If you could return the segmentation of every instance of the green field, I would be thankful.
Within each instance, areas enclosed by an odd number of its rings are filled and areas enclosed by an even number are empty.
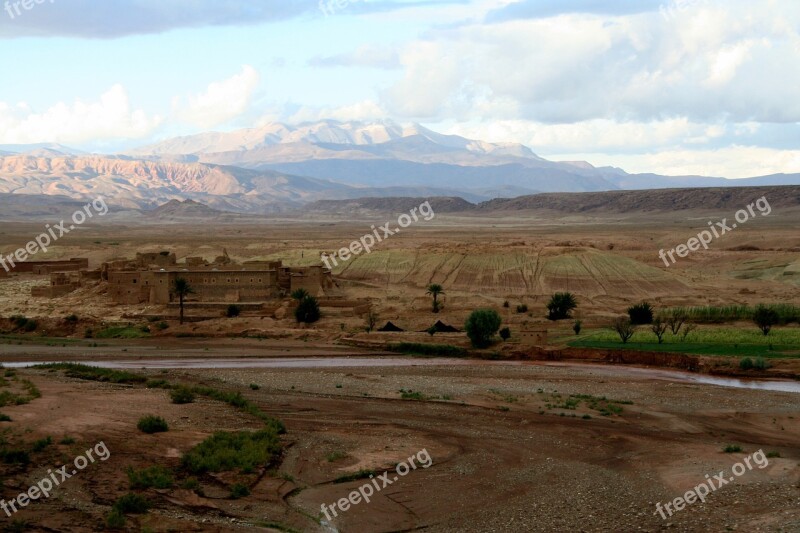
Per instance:
[[[610,329],[595,330],[568,343],[569,346],[578,347],[648,351],[655,351],[709,355],[740,356],[756,356],[777,358],[800,357],[800,328],[775,328],[766,338],[755,326],[748,328],[718,327],[699,328],[692,331],[683,342],[680,333],[676,336],[669,331],[665,334],[663,344],[658,344],[655,335],[650,331],[648,326],[641,326],[627,344],[623,344],[616,333]]]

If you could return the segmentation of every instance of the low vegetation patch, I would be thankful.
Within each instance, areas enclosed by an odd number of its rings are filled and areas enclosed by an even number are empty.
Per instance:
[[[146,489],[150,488],[163,489],[171,488],[174,484],[174,478],[170,470],[158,465],[155,465],[150,467],[138,470],[129,467],[126,472],[127,473],[131,489]]]
[[[408,400],[425,400],[424,396],[421,392],[417,392],[410,390],[400,389],[401,399]]]
[[[404,342],[402,343],[395,343],[388,346],[388,351],[413,355],[435,356],[454,357],[462,357],[467,355],[467,350],[458,346],[438,344],[429,344]]]
[[[173,404],[186,404],[194,402],[195,396],[191,389],[187,387],[183,386],[179,386],[170,391],[170,396]]]
[[[130,339],[148,337],[149,329],[145,332],[144,328],[132,326],[122,326],[120,327],[109,327],[94,334],[94,337],[100,339]]]
[[[362,469],[357,472],[349,474],[344,475],[336,478],[333,482],[335,484],[339,484],[358,480],[362,479],[366,479],[376,475],[376,473],[374,470]]]
[[[192,474],[199,474],[209,472],[219,472],[239,470],[243,473],[250,473],[259,469],[266,468],[273,464],[281,454],[282,448],[277,432],[271,428],[267,428],[254,432],[217,432],[196,446],[182,457],[182,466]]]
[[[137,428],[144,433],[151,434],[168,431],[168,423],[161,417],[149,415],[140,419],[137,424]]]
[[[96,367],[75,363],[54,363],[38,365],[35,368],[55,371],[60,370],[64,370],[66,376],[79,379],[106,382],[124,384],[133,384],[146,383],[148,378],[130,372]]]

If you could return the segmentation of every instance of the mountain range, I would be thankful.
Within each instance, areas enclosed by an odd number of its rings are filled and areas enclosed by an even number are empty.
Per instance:
[[[169,139],[120,154],[90,154],[54,143],[31,145],[0,145],[0,193],[39,195],[59,195],[79,199],[101,196],[113,199],[116,205],[136,209],[150,209],[174,199],[192,199],[218,210],[257,213],[293,210],[315,201],[369,197],[434,196],[457,196],[473,202],[545,192],[585,192],[688,187],[720,187],[800,184],[800,174],[776,175],[733,180],[716,177],[631,174],[615,167],[595,167],[586,162],[551,162],[536,155],[529,147],[512,143],[491,143],[438,133],[419,125],[404,126],[388,121],[370,123],[323,121],[293,126],[275,123],[261,127],[227,132],[212,132]]]

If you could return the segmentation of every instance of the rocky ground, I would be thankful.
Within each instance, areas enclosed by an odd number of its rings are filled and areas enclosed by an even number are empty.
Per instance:
[[[250,496],[232,501],[216,479],[203,479],[204,497],[182,488],[143,491],[156,504],[147,515],[128,517],[129,531],[221,531],[260,528],[269,531],[549,531],[800,531],[800,394],[724,388],[637,376],[589,366],[498,365],[477,362],[468,365],[422,364],[418,366],[282,369],[141,370],[153,379],[200,383],[223,390],[237,391],[286,424],[285,449],[279,468],[253,482]],[[36,531],[91,531],[100,528],[113,500],[128,491],[125,468],[159,464],[177,470],[179,456],[215,430],[258,428],[258,421],[226,405],[205,398],[188,405],[173,405],[165,390],[76,380],[42,370],[23,370],[18,373],[36,384],[43,395],[28,404],[2,408],[13,420],[1,423],[7,441],[28,443],[51,435],[57,444],[33,456],[35,467],[26,470],[3,465],[3,496],[7,501],[39,479],[46,468],[63,464],[89,446],[103,440],[112,454],[108,461],[96,463],[69,480],[47,501],[35,502],[12,518]],[[656,513],[655,503],[670,501],[722,470],[730,477],[732,466],[759,449],[777,454],[763,470],[756,467],[714,493],[663,521]],[[337,502],[370,479],[333,483],[339,477],[366,469],[399,477],[367,502],[362,502],[328,522],[319,505]],[[134,428],[139,417],[151,413],[165,417],[171,428],[166,434],[144,435]],[[433,463],[398,476],[394,466],[425,449]],[[743,452],[722,453],[728,444],[739,444]],[[75,445],[58,444],[65,435],[76,439]]]

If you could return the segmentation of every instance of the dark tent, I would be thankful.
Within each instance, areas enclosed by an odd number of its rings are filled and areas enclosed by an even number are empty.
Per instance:
[[[437,333],[454,333],[461,331],[456,328],[446,324],[439,320],[431,328]]]
[[[376,331],[383,332],[403,332],[404,330],[395,325],[390,321],[386,323],[386,325]]]

